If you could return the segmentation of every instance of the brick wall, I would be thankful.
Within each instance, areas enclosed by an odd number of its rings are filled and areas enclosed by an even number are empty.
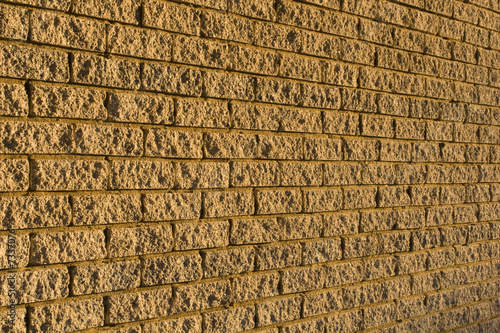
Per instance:
[[[172,333],[250,332],[273,333],[314,332],[500,332],[500,2],[496,0],[300,0],[0,0],[0,308],[2,332],[55,332]],[[10,322],[11,302],[15,303],[15,321]],[[12,238],[15,245],[15,263],[12,258]]]

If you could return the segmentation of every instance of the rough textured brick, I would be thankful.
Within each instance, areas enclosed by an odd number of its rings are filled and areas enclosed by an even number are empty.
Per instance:
[[[73,209],[73,224],[78,225],[89,225],[115,223],[132,222],[138,222],[141,218],[141,204],[139,195],[129,194],[121,195],[99,195],[93,196],[85,195],[72,197]]]
[[[140,156],[143,152],[143,134],[142,130],[135,128],[116,127],[106,126],[80,125],[75,126],[75,152],[79,154],[100,155]]]
[[[231,297],[231,284],[227,279],[222,281],[204,282],[190,285],[186,285],[176,288],[177,299],[173,306],[179,311],[186,312],[222,306],[229,304]]]
[[[262,22],[256,21],[255,30],[255,43],[259,46],[272,48],[296,52],[300,50],[302,38],[301,37],[301,32],[286,26],[271,24],[273,23]]]
[[[253,214],[255,209],[254,205],[255,205],[253,192],[249,191],[233,191],[229,192],[209,192],[204,194],[203,206],[204,208],[204,216],[209,217],[234,216],[245,215],[249,215]]]
[[[107,236],[109,240],[108,243],[108,257],[114,258],[148,254],[153,253],[163,253],[171,251],[173,247],[173,241],[172,229],[170,225],[162,225],[158,226],[149,226],[126,228],[114,228],[109,230]]]
[[[75,295],[80,295],[98,293],[127,289],[131,289],[139,286],[140,282],[140,267],[138,259],[133,261],[128,261],[75,267],[72,271],[72,293]]]
[[[24,191],[28,189],[29,183],[29,165],[27,160],[23,159],[5,159],[0,161],[0,170],[2,170],[0,177],[0,192],[15,191]]]
[[[181,126],[198,127],[229,127],[229,111],[227,103],[222,102],[210,101],[178,100],[176,106],[177,110],[176,123]]]
[[[253,21],[239,16],[232,15],[222,12],[204,10],[201,14],[201,25],[200,33],[202,37],[210,37],[231,40],[249,44],[253,39]],[[214,1],[219,5],[222,4],[218,1]]]
[[[376,236],[370,235],[368,236],[354,236],[345,238],[344,241],[345,246],[344,251],[344,258],[352,258],[368,256],[376,255],[379,251],[378,240]]]
[[[280,229],[280,239],[283,240],[303,239],[310,238],[318,238],[321,234],[323,225],[322,220],[320,216],[304,216],[302,217],[288,217],[278,218]]]
[[[201,193],[166,193],[164,194],[146,194],[143,199],[144,203],[144,220],[149,221],[175,220],[190,219],[195,219],[200,217],[201,213]]]
[[[300,191],[296,190],[263,190],[256,193],[257,204],[257,208],[256,210],[258,214],[270,214],[285,213],[300,212],[302,209],[302,195]]]
[[[107,306],[109,307],[108,321],[114,324],[141,320],[153,318],[167,315],[171,311],[172,297],[172,291],[170,287],[168,288],[158,289],[122,294],[115,294],[109,297]]]
[[[234,292],[234,298],[235,302],[239,302],[274,296],[279,295],[278,284],[280,278],[278,273],[268,273],[256,275],[246,275],[232,279],[232,288]]]
[[[176,179],[178,187],[184,189],[207,188],[225,188],[229,187],[229,165],[226,163],[212,163],[178,163],[176,166]],[[165,174],[163,177],[167,180],[172,177],[173,171],[167,168],[167,173],[172,173],[169,175]]]
[[[323,216],[324,222],[324,234],[326,237],[346,235],[353,234],[357,233],[359,229],[359,222],[360,218],[359,213],[355,212],[356,213],[338,213],[325,215]]]
[[[206,97],[211,97],[228,99],[247,100],[254,100],[254,86],[255,79],[249,76],[216,72],[203,72],[204,93]],[[199,79],[196,79],[195,84],[199,83]]]
[[[275,324],[300,318],[301,306],[301,299],[300,295],[295,297],[285,298],[259,303],[256,305],[258,317],[257,326],[265,326]]]
[[[301,261],[301,254],[302,250],[300,244],[285,244],[281,245],[279,244],[277,245],[268,245],[260,246],[257,251],[256,256],[256,270],[265,270],[296,266],[300,265]]]
[[[229,0],[228,3],[228,11],[236,13],[244,16],[248,16],[272,21],[276,18],[276,14],[273,2],[269,0],[261,1],[252,0],[247,2],[242,2],[235,0]]]
[[[232,186],[240,187],[253,186],[277,186],[279,183],[280,170],[279,169],[279,164],[275,162],[233,162],[231,166],[230,182]]]
[[[275,218],[271,218],[267,219],[235,219],[231,220],[231,232],[230,239],[232,244],[244,244],[263,243],[267,243],[279,240],[279,224]]]
[[[360,164],[353,164],[324,164],[325,181],[325,185],[352,185],[361,184],[361,172],[362,168]]]
[[[254,158],[256,154],[257,144],[256,137],[252,135],[234,134],[210,133],[205,136],[204,152],[207,157],[214,158]]]
[[[184,6],[180,6],[172,3],[168,3],[160,1],[150,0],[152,1],[146,1],[143,9],[144,15],[143,21],[144,25],[161,29],[195,35],[199,34],[200,26],[199,12],[192,8]]]
[[[108,52],[115,54],[151,59],[169,61],[172,56],[171,54],[172,38],[170,34],[162,32],[142,29],[119,25],[113,25],[108,28]]]
[[[34,11],[31,16],[32,22],[30,39],[35,42],[73,48],[100,52],[104,52],[106,48],[106,26],[100,22],[58,14],[54,12],[48,12]]]
[[[202,92],[202,75],[200,71],[184,67],[156,64],[144,64],[142,78],[142,86],[147,90],[194,96],[200,96]]]
[[[2,23],[0,23],[1,31],[0,36],[4,38],[22,40],[26,40],[28,36],[29,24],[29,14],[27,10],[22,8],[4,5],[0,5],[0,14],[2,18]]]
[[[303,149],[302,138],[289,136],[279,136],[261,135],[257,138],[259,139],[258,152],[258,157],[266,159],[301,159],[303,155]]]
[[[17,45],[12,45],[0,44],[0,58],[4,64],[0,70],[0,75],[2,76],[23,79],[28,79],[57,82],[67,82],[69,79],[69,61],[68,54],[60,51]]]
[[[201,133],[188,132],[172,131],[161,129],[152,129],[147,132],[145,142],[145,156],[162,157],[173,157],[196,158],[200,158],[203,156],[202,147],[202,140],[203,138]]]
[[[161,257],[157,257],[144,259],[141,263],[142,279],[142,283],[149,286],[153,285],[168,284],[190,281],[202,279],[202,260],[200,254],[183,254],[181,255],[172,255]]]
[[[154,333],[158,333],[166,331],[174,333],[181,333],[185,331],[185,330],[189,330],[194,333],[202,333],[202,318],[200,314],[192,316],[175,319],[166,320],[157,322],[149,323],[144,324],[144,330]]]
[[[207,332],[218,332],[221,330],[227,330],[236,332],[250,329],[254,327],[255,308],[252,306],[246,306],[248,307],[243,307],[207,313],[203,315],[205,323],[204,330]]]
[[[242,248],[223,250],[216,250],[204,251],[203,254],[204,261],[203,263],[204,277],[208,278],[213,277],[242,273],[250,271],[253,271],[254,265],[255,251],[253,247],[249,247],[247,248]]]
[[[377,188],[369,187],[371,188],[348,188],[344,189],[344,209],[372,208],[376,207],[376,200]]]
[[[56,191],[93,190],[101,190],[106,188],[109,169],[108,163],[103,160],[50,160],[34,160],[31,166],[31,188],[35,190]]]
[[[30,328],[30,332],[51,332],[72,331],[83,330],[98,327],[104,325],[104,309],[103,298],[95,298],[56,304],[38,306],[29,308],[28,312],[31,319]]]
[[[341,190],[304,190],[304,212],[330,212],[340,210],[342,206],[342,202],[343,196]]]
[[[110,171],[111,183],[110,187],[114,189],[154,189],[169,188],[173,187],[173,167],[171,163],[165,163],[149,161],[124,161],[120,160],[111,162]]]
[[[209,41],[201,39],[196,39],[189,37],[180,36],[175,38],[175,45],[172,57],[175,62],[218,68],[224,68],[227,66],[228,54],[228,50],[227,45],[221,43]]]

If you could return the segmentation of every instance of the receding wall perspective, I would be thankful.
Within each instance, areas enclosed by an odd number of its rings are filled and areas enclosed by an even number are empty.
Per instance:
[[[225,333],[330,333],[347,332],[400,333],[413,332],[500,333],[500,0],[177,0],[0,0],[0,332]]]

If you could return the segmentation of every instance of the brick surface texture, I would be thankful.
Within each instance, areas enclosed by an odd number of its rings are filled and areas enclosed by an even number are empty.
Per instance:
[[[500,0],[0,0],[0,332],[220,333],[455,332],[500,333]]]

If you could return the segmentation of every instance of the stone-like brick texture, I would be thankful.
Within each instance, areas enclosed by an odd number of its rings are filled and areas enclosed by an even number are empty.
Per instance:
[[[0,332],[226,333],[449,332],[500,333],[500,0],[0,0]]]

